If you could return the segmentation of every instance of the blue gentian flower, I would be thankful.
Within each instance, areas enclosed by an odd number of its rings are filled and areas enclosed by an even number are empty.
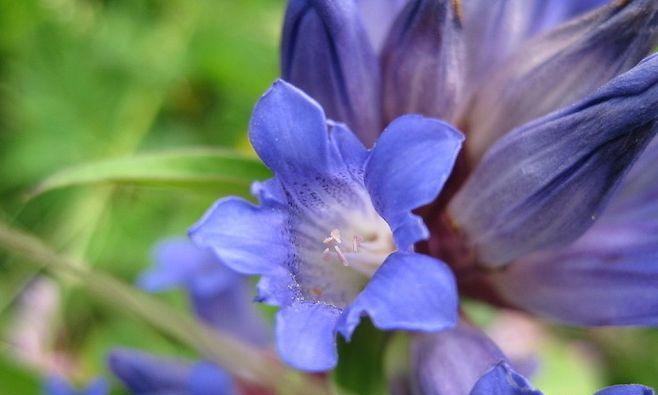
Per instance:
[[[256,311],[247,278],[224,266],[211,251],[196,246],[189,239],[175,238],[160,242],[154,249],[154,265],[142,274],[138,282],[141,287],[150,292],[158,292],[174,288],[184,288],[190,298],[194,312],[202,322],[258,347],[266,347],[269,343],[268,329],[260,314]],[[223,368],[208,362],[195,362],[151,355],[140,351],[120,348],[112,351],[107,359],[110,369],[134,395],[166,395],[174,393],[184,395],[239,395],[239,384]]]
[[[387,127],[371,150],[367,150],[346,126],[327,120],[321,107],[307,95],[284,81],[279,81],[256,103],[248,134],[255,150],[268,167],[274,171],[275,177],[253,187],[261,203],[258,207],[245,200],[231,197],[219,200],[190,231],[191,238],[199,245],[213,249],[223,263],[240,273],[260,275],[259,296],[261,301],[281,307],[276,320],[276,337],[279,355],[295,368],[310,371],[328,370],[336,364],[336,331],[348,340],[363,315],[367,315],[378,328],[430,331],[451,327],[456,322],[457,300],[454,279],[448,267],[441,261],[413,252],[414,244],[429,235],[421,219],[410,211],[434,200],[449,175],[463,139],[461,134],[445,123],[415,115],[400,117]]]
[[[225,370],[210,362],[193,362],[180,359],[156,356],[136,350],[124,349],[114,349],[108,357],[108,365],[110,369],[134,395],[168,395],[172,394],[189,395],[240,395],[236,382]]]
[[[150,292],[159,292],[182,287],[189,297],[194,312],[201,321],[220,330],[230,333],[243,340],[255,345],[264,346],[270,343],[267,327],[261,315],[254,306],[252,289],[246,277],[230,269],[220,262],[212,251],[198,247],[187,238],[173,238],[161,242],[154,248],[153,255],[154,265],[140,276],[138,283],[140,287]]]
[[[452,329],[437,333],[418,335],[411,342],[411,363],[409,385],[397,392],[427,395],[542,395],[541,391],[533,387],[527,379],[516,371],[510,362],[489,338],[476,328],[464,322],[460,322],[458,326]],[[600,390],[595,395],[654,395],[653,389],[639,385],[618,385]]]
[[[107,382],[103,379],[97,379],[89,384],[85,389],[77,390],[66,380],[62,377],[53,375],[46,379],[43,384],[43,391],[44,395],[105,395],[109,394],[109,390]]]
[[[658,43],[658,4],[655,0],[603,1],[408,0],[403,6],[397,1],[383,2],[390,15],[380,21],[387,37],[375,43],[371,29],[378,14],[363,13],[353,0],[333,2],[290,0],[282,42],[282,75],[328,107],[329,114],[336,120],[363,127],[354,129],[366,145],[374,142],[381,125],[402,113],[415,112],[440,118],[459,126],[467,138],[445,191],[422,215],[432,234],[428,243],[418,247],[452,266],[463,294],[504,306],[513,306],[566,323],[585,325],[656,325],[658,321],[658,272],[652,264],[658,255],[656,232],[658,172],[654,171],[657,152],[654,144],[658,111],[658,57],[649,55]]]
[[[516,372],[505,362],[500,362],[478,380],[469,395],[542,395],[542,392],[533,388],[527,380]],[[596,392],[594,395],[654,395],[655,393],[651,388],[641,385],[631,384],[629,385],[618,385],[604,388]]]

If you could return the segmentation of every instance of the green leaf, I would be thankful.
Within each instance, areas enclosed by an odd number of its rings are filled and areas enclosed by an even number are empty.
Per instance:
[[[41,383],[40,379],[37,374],[18,363],[10,356],[0,352],[0,393],[7,394],[36,395],[40,393]],[[5,345],[0,345],[1,348]]]
[[[575,340],[562,339],[551,334],[543,340],[537,353],[540,357],[540,368],[532,380],[533,385],[541,390],[546,394],[591,394],[604,386],[599,365],[583,343]]]
[[[172,151],[144,154],[83,164],[62,170],[45,179],[30,194],[30,198],[51,190],[78,185],[107,184],[176,187],[212,192],[218,194],[238,194],[247,195],[252,182],[270,177],[270,171],[258,160],[227,149],[187,149]]]
[[[378,395],[387,393],[384,368],[384,356],[386,348],[387,338],[385,333],[376,329],[370,320],[364,318],[358,327],[349,343],[340,338],[338,343],[339,361],[334,373],[334,380],[339,387],[351,394],[361,394]]]
[[[640,383],[651,387],[658,388],[658,377],[656,373],[658,365],[658,333],[655,329],[643,328],[629,328],[611,327],[591,329],[586,332],[587,338],[593,341],[596,346],[596,350],[601,353],[605,373],[606,385],[611,385],[617,383]]]

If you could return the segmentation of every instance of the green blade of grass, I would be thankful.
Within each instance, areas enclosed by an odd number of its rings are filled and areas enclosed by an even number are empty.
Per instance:
[[[212,149],[200,148],[144,154],[106,160],[79,165],[59,171],[42,181],[30,194],[30,198],[51,190],[78,185],[106,184],[181,187],[189,189],[211,191],[221,195],[234,193],[246,195],[252,182],[270,177],[270,171],[259,161],[227,149]]]

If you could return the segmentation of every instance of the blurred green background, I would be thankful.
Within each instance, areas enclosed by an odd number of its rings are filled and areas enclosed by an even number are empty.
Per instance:
[[[251,155],[244,133],[253,103],[277,76],[279,32],[284,8],[283,0],[156,1],[135,0],[0,0],[0,217],[47,240],[53,246],[133,284],[137,273],[149,264],[149,249],[160,238],[182,234],[218,196],[208,191],[158,187],[106,185],[64,188],[28,199],[26,194],[40,181],[67,166],[110,158],[184,147],[226,147]],[[15,395],[38,394],[42,375],[55,367],[80,384],[95,376],[107,374],[104,365],[105,352],[113,345],[132,346],[172,355],[191,355],[189,350],[135,318],[127,316],[87,295],[84,285],[67,278],[55,278],[57,286],[37,282],[38,271],[19,258],[0,252],[0,394]],[[587,331],[561,328],[545,329],[536,347],[542,351],[536,385],[549,394],[587,394],[600,385],[619,382],[640,382],[658,387],[658,334],[648,330],[603,330]],[[21,308],[27,285],[46,287],[43,296],[56,306],[52,323],[30,309]],[[29,347],[22,352],[14,347],[16,333],[38,332],[39,324],[45,325],[46,337],[40,354]],[[468,307],[482,324],[496,321],[496,312],[474,303]],[[162,296],[183,311],[187,306],[176,292]],[[122,394],[120,386],[113,380],[113,393]]]

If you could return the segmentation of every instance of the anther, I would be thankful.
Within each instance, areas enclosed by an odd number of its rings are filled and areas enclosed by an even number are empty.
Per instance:
[[[326,256],[331,251],[335,252],[343,264],[345,266],[349,266],[349,262],[341,250],[339,246],[342,242],[342,240],[340,235],[340,231],[337,229],[335,229],[330,232],[330,236],[323,240],[324,245],[325,244],[329,246],[322,252]]]
[[[330,236],[323,241],[324,244],[334,244],[332,243],[341,244],[342,242],[340,232],[338,229],[334,229],[330,232]]]

